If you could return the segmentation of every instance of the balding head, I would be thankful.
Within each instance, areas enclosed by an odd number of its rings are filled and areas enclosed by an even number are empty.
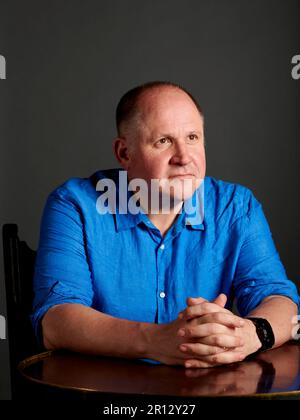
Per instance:
[[[118,136],[123,138],[132,137],[133,131],[135,131],[138,127],[143,115],[157,103],[157,99],[169,92],[173,92],[175,91],[186,97],[195,107],[203,119],[203,113],[201,107],[193,96],[185,89],[179,85],[168,82],[155,81],[157,82],[151,82],[135,87],[123,95],[118,104],[116,111],[116,121]]]
[[[149,186],[153,180],[167,181],[175,179],[176,183],[190,179],[193,181],[193,192],[204,177],[205,171],[205,155],[202,111],[196,104],[193,98],[182,89],[177,86],[165,84],[156,85],[144,89],[137,94],[131,94],[135,99],[126,100],[117,108],[124,111],[123,119],[119,117],[123,114],[118,113],[119,135],[114,142],[114,154],[121,165],[128,173],[128,177],[131,181],[136,178],[145,180]],[[181,196],[179,189],[174,195]],[[131,103],[132,107],[127,106]]]

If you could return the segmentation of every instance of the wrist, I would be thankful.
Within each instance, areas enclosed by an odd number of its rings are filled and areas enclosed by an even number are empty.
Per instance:
[[[163,325],[162,324],[148,323],[140,323],[140,353],[142,358],[155,359],[155,351],[158,347],[158,337],[160,333],[161,329]]]
[[[262,345],[260,340],[257,334],[256,328],[254,324],[250,319],[244,318],[244,320],[246,323],[247,327],[250,346],[249,351],[249,355],[256,352],[260,349]]]
[[[272,348],[274,346],[275,340],[274,333],[272,327],[268,321],[267,319],[258,317],[249,317],[248,320],[253,323],[254,326],[256,331],[256,334],[260,342],[260,346],[254,353],[262,352]]]

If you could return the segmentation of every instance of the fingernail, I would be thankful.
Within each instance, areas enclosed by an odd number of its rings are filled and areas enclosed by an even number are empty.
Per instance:
[[[185,334],[186,334],[184,329],[179,329],[178,331],[178,335],[181,336],[185,336]]]
[[[189,362],[188,361],[185,365],[187,368],[192,367],[192,364]]]
[[[184,351],[183,352],[187,351],[187,347],[183,346],[180,346],[180,350]]]
[[[239,323],[240,326],[244,326],[245,324],[244,320],[240,320]]]
[[[182,319],[183,317],[183,313],[181,312],[178,314],[178,318]]]

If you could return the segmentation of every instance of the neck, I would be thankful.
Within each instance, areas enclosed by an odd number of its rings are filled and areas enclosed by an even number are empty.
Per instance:
[[[183,201],[173,196],[165,195],[161,192],[157,195],[152,196],[148,191],[139,190],[138,193],[140,205],[143,208],[149,219],[159,230],[163,237],[174,223],[183,205]]]
[[[162,236],[166,236],[165,235],[170,228],[174,223],[181,210],[183,202],[179,202],[176,206],[172,207],[169,212],[165,214],[161,212],[157,214],[152,213],[148,213],[147,215],[151,222],[158,228],[161,233]]]

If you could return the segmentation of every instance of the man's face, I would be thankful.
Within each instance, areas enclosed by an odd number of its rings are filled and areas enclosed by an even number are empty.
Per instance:
[[[127,168],[129,180],[139,178],[145,179],[150,187],[151,178],[172,182],[175,188],[170,190],[162,186],[162,191],[178,199],[187,199],[196,189],[205,175],[206,165],[204,144],[203,121],[199,112],[192,100],[182,90],[164,87],[147,92],[140,100],[140,106],[141,114],[128,132],[127,141],[133,142],[133,146],[129,153],[129,158]],[[193,189],[185,189],[182,196],[182,190],[186,180]]]

